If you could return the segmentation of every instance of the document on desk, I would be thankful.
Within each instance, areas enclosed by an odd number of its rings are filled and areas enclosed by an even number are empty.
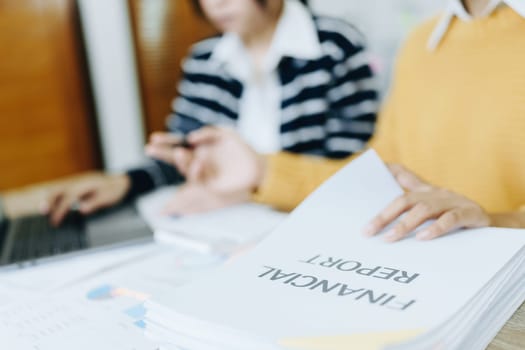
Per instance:
[[[8,267],[0,269],[0,307],[18,299],[46,294],[83,281],[104,272],[125,265],[130,262],[153,254],[154,244],[142,244],[140,245],[131,245],[118,249],[104,249],[80,252],[49,259],[41,264],[24,268]]]
[[[30,350],[57,350],[61,349],[92,350],[153,350],[158,348],[154,342],[145,338],[143,334],[144,301],[153,296],[161,297],[165,292],[170,293],[174,288],[185,284],[197,277],[212,273],[215,268],[224,261],[225,257],[220,255],[205,255],[168,246],[156,245],[149,245],[143,249],[152,254],[135,255],[135,259],[130,259],[124,264],[105,270],[66,288],[14,303],[0,310],[0,339],[9,349]],[[126,253],[116,250],[115,255]]]
[[[8,285],[3,284],[0,279],[0,310],[10,304],[15,302],[19,300],[27,299],[35,296],[35,293],[30,290],[14,288]]]
[[[376,350],[389,346],[393,349],[483,349],[509,316],[525,298],[525,230],[489,228],[465,231],[427,242],[418,241],[411,237],[395,244],[385,243],[383,237],[367,238],[360,233],[370,220],[403,192],[385,166],[372,150],[355,160],[331,178],[310,196],[268,237],[252,250],[209,276],[161,297],[146,302],[146,331],[149,336],[165,344],[190,349],[266,350],[273,349],[343,350],[347,349]]]
[[[206,213],[181,217],[173,217],[163,214],[163,210],[168,202],[176,193],[177,187],[173,186],[158,190],[141,198],[137,202],[137,207],[141,215],[155,231],[155,238],[161,242],[182,245],[204,251],[210,251],[217,247],[221,248],[228,247],[233,248],[260,240],[286,218],[286,214],[258,204],[250,203],[235,206]]]

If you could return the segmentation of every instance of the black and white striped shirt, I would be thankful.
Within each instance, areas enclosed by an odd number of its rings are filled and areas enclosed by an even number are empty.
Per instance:
[[[378,105],[378,93],[365,49],[363,37],[355,28],[342,20],[323,16],[314,16],[313,18],[323,53],[318,60],[305,60],[285,56],[278,66],[278,74],[282,87],[280,140],[283,151],[334,158],[343,158],[361,150],[373,133]],[[212,59],[213,49],[221,37],[215,37],[195,44],[183,65],[183,78],[179,85],[179,96],[173,101],[173,112],[167,121],[167,128],[174,133],[186,134],[206,125],[235,126],[239,116],[239,102],[243,93],[243,86],[240,81],[232,77],[224,67]],[[161,185],[174,183],[181,180],[174,168],[160,162],[156,162],[142,168],[129,171],[132,181],[132,193],[137,194]]]

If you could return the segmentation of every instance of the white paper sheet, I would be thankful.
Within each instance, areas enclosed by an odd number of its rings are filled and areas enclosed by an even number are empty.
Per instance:
[[[197,277],[212,273],[215,267],[224,261],[225,257],[218,255],[204,255],[168,246],[150,245],[141,249],[144,254],[130,256],[129,252],[116,252],[116,255],[127,255],[126,263],[104,271],[98,271],[96,275],[61,290],[27,299],[19,300],[0,310],[0,339],[9,349],[32,350],[90,349],[115,350],[153,350],[158,348],[156,344],[143,336],[144,301],[153,296],[161,296]]]
[[[11,302],[49,293],[81,282],[106,271],[117,268],[139,258],[151,255],[156,247],[152,242],[148,244],[134,245],[116,248],[77,253],[67,256],[62,256],[39,265],[20,269],[10,268],[0,270],[0,308]]]

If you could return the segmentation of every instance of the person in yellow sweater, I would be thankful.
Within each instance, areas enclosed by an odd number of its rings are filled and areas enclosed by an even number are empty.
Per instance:
[[[504,227],[525,227],[525,2],[520,0],[495,1],[487,0],[452,0],[443,15],[424,24],[412,33],[399,56],[390,96],[383,109],[376,134],[370,144],[386,162],[393,164],[390,169],[407,192],[375,218],[363,232],[373,236],[404,213],[398,224],[384,235],[388,241],[400,240],[428,219],[437,219],[434,223],[416,235],[421,239],[431,239],[463,227],[499,226]],[[265,156],[256,154],[231,131],[216,129],[203,129],[189,136],[189,141],[196,147],[192,150],[154,150],[159,158],[170,160],[193,181],[201,181],[219,198],[245,198],[247,191],[253,191],[254,200],[286,210],[292,209],[327,178],[351,160],[337,161],[281,153]]]

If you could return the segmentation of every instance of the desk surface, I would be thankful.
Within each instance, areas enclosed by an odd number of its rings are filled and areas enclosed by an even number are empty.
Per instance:
[[[510,320],[506,324],[498,334],[492,342],[487,349],[490,350],[520,350],[525,349],[525,302],[516,312]]]
[[[74,179],[80,177],[76,177],[63,179],[46,184],[28,187],[14,191],[11,191],[3,194],[4,204],[6,207],[8,215],[15,216],[38,212],[38,205],[45,198],[44,196],[52,191],[56,188],[69,183]],[[489,346],[487,350],[521,350],[525,349],[525,302],[516,312],[501,330]],[[80,176],[82,177],[97,176],[96,172]]]

